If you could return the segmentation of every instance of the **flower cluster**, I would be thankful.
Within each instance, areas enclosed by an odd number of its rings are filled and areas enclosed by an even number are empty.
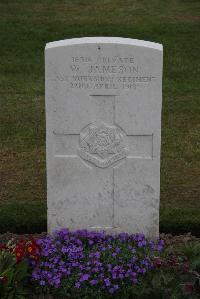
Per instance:
[[[185,276],[186,280],[188,278],[193,281],[186,281],[183,285],[183,289],[184,293],[191,293],[195,292],[200,293],[200,276],[199,272],[192,270],[191,267],[189,260],[184,256],[168,255],[170,256],[162,257],[155,257],[153,262],[155,269],[159,268],[163,270],[170,270],[171,274],[174,270],[179,276]]]
[[[40,247],[37,243],[35,239],[31,236],[30,235],[29,240],[25,240],[22,236],[16,244],[14,248],[14,250],[16,257],[16,261],[19,262],[26,256],[32,259],[37,260],[39,259],[40,253]]]
[[[189,265],[188,261],[182,259],[182,257],[178,257],[174,255],[171,255],[164,258],[158,257],[159,256],[155,257],[155,258],[153,262],[155,267],[157,268],[164,267],[170,267],[174,268],[175,267],[179,268],[179,270],[181,270],[186,273],[187,272],[189,271]]]
[[[5,244],[0,244],[0,298],[18,298],[18,294],[22,298],[21,296],[24,291],[23,290],[25,283],[28,279],[30,275],[30,270],[29,261],[35,261],[39,259],[40,253],[40,249],[34,238],[30,236],[27,240],[23,237],[19,238],[21,239],[12,238]]]
[[[37,244],[41,247],[40,259],[37,263],[33,263],[32,279],[36,284],[50,288],[59,288],[66,280],[71,281],[75,290],[81,290],[82,288],[97,287],[98,289],[112,294],[118,291],[123,285],[127,284],[136,285],[143,276],[149,271],[155,267],[154,264],[155,256],[160,254],[158,253],[163,250],[164,243],[162,240],[152,241],[148,241],[143,234],[132,235],[125,233],[113,235],[108,235],[104,232],[90,232],[86,230],[79,230],[74,232],[64,229],[56,232],[54,237],[50,236],[37,240]]]
[[[0,254],[6,253],[6,252],[11,254],[17,263],[18,263],[27,258],[35,260],[38,260],[40,255],[40,248],[39,244],[37,244],[36,240],[31,236],[30,235],[28,240],[26,239],[22,236],[19,240],[16,240],[13,238],[8,241],[7,244],[0,244]]]

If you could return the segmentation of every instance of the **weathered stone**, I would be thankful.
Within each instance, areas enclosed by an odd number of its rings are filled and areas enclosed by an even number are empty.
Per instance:
[[[99,229],[112,231],[143,232],[150,237],[158,236],[159,226],[160,156],[161,107],[162,99],[162,45],[144,41],[120,38],[97,37],[95,38],[81,38],[48,43],[46,47],[46,109],[47,131],[47,159],[48,227],[49,231],[62,227],[67,227],[71,229],[85,228],[90,229]]]

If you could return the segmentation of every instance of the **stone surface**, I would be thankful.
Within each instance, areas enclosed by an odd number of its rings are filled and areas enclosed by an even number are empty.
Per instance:
[[[47,185],[48,213],[48,229],[51,233],[54,228],[66,227],[73,229],[83,228],[92,229],[101,229],[111,231],[144,232],[146,236],[153,237],[158,236],[159,226],[160,159],[162,86],[162,45],[144,41],[121,38],[95,37],[97,38],[81,38],[48,43],[45,50],[46,88]]]

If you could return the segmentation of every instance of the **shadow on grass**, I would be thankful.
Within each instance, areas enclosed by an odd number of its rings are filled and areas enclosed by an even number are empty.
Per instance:
[[[4,233],[8,232],[22,234],[29,234],[45,232],[47,229],[47,207],[45,202],[39,202],[23,203],[12,202],[8,203],[0,203],[0,233]],[[160,214],[160,232],[162,233],[181,234],[191,232],[192,235],[200,237],[200,211],[196,209],[192,208],[182,209],[173,209],[170,207],[166,207],[161,209]]]
[[[46,209],[47,211],[46,203],[37,202],[33,203],[23,202],[24,203],[11,202],[7,203],[0,203],[0,233],[4,233],[8,232],[21,234],[25,234],[38,233],[43,232],[47,230],[47,216]]]

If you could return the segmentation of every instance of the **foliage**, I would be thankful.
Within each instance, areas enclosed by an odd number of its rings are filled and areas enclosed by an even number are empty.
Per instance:
[[[72,231],[64,229],[55,232],[53,236],[47,235],[35,240],[32,236],[16,238],[12,238],[5,244],[0,244],[0,299],[23,299],[32,294],[38,297],[47,295],[52,298],[87,299],[108,299],[112,298],[137,299],[196,299],[200,297],[200,244],[196,243],[173,249],[169,247],[165,248],[163,240],[159,239],[152,241],[146,239],[143,234],[132,235],[125,233],[110,235],[100,232],[82,230]]]
[[[16,242],[13,238],[6,245],[0,244],[0,299],[24,299],[26,294],[25,290],[25,286],[27,283],[30,276],[30,267],[28,261],[34,259],[32,260],[37,260],[39,255],[39,247],[34,240],[31,236],[28,241],[22,238]]]
[[[200,288],[199,273],[192,271],[192,269],[188,259],[184,256],[169,255],[162,258],[156,259],[154,264],[155,268],[151,273],[144,278],[141,285],[135,291],[136,293],[139,289],[140,298],[164,298],[177,299],[182,298],[195,299],[199,298],[200,294]]]

